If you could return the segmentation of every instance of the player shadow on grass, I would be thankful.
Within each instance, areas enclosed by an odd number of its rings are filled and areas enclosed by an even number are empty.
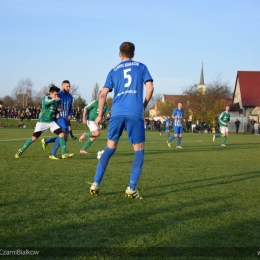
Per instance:
[[[173,189],[172,190],[159,193],[157,193],[154,195],[147,195],[147,198],[152,197],[156,197],[157,195],[161,196],[166,194],[179,192],[184,191],[193,190],[201,188],[217,186],[222,185],[226,185],[230,184],[247,180],[260,178],[259,172],[248,172],[246,173],[229,175],[225,176],[217,177],[213,178],[196,180],[178,183],[165,184],[159,185],[153,187],[149,187],[149,189],[155,189],[159,187],[161,188],[164,187],[170,187]],[[208,182],[209,181],[214,181],[212,182],[214,183],[203,184],[195,186],[190,187],[178,188],[181,185],[200,183]],[[234,179],[231,178],[234,177],[239,177],[242,176],[242,178]],[[251,174],[251,176],[247,175]],[[215,181],[217,181],[217,182],[213,182]]]

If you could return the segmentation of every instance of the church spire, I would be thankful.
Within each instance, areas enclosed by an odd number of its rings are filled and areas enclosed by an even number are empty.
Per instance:
[[[204,83],[204,79],[203,66],[203,62],[202,64],[201,73],[200,77],[200,81],[199,85],[206,85]]]
[[[204,81],[203,65],[203,63],[202,61],[202,65],[200,78],[200,82],[198,86],[198,91],[202,93],[203,95],[205,93],[206,87]]]

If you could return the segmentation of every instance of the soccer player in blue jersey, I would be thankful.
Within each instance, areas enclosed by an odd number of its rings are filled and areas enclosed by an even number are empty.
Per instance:
[[[171,148],[171,144],[170,144],[176,137],[177,139],[177,143],[176,148],[184,148],[180,146],[181,141],[182,137],[183,129],[182,123],[184,114],[184,112],[182,109],[183,104],[182,102],[178,102],[178,107],[173,110],[172,117],[174,120],[173,126],[174,128],[174,135],[173,135],[169,138],[167,142],[169,148],[170,146]]]
[[[59,99],[60,97],[60,101],[58,103],[60,113],[60,117],[56,120],[57,124],[62,128],[65,138],[66,142],[68,140],[68,136],[70,132],[69,127],[69,122],[72,116],[72,110],[73,96],[69,93],[70,89],[70,83],[67,79],[62,82],[62,89],[58,94]],[[56,153],[59,147],[60,143],[57,137],[53,137],[55,138],[49,138],[43,139],[41,140],[42,148],[45,152],[47,144],[50,143],[54,142],[55,143],[53,148],[49,156],[50,160],[51,159],[57,160]],[[71,157],[74,155],[70,153]]]
[[[165,120],[164,122],[165,128],[165,130],[161,132],[160,131],[160,135],[164,134],[165,133],[169,134],[168,135],[169,138],[170,136],[170,126],[171,120],[169,115]]]
[[[124,129],[126,129],[130,143],[133,145],[134,153],[134,160],[133,160],[129,183],[125,193],[126,197],[137,199],[142,199],[136,188],[141,173],[144,160],[144,152],[145,132],[143,114],[153,94],[153,80],[146,66],[142,63],[133,61],[135,47],[133,43],[129,42],[121,43],[119,55],[122,62],[110,71],[103,88],[99,96],[99,114],[95,121],[97,126],[102,117],[103,109],[108,92],[114,90],[114,96],[111,111],[110,126],[109,124],[107,146],[98,163],[93,183],[90,188],[91,195],[97,196],[99,193],[100,185],[107,166],[110,159],[116,150],[119,139]],[[143,99],[143,94],[144,84],[146,87],[146,92],[145,99]]]

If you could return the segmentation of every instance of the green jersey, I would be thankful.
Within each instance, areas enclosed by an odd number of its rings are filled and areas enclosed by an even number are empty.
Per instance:
[[[87,117],[86,119],[90,121],[95,121],[95,120],[97,117],[99,113],[99,104],[98,100],[95,100],[93,101],[83,109],[87,110]],[[103,113],[108,114],[109,112],[109,108],[107,104],[107,103],[104,104]]]
[[[219,120],[220,126],[227,126],[227,122],[228,124],[230,120],[230,114],[225,111],[221,113],[219,117]]]
[[[48,96],[44,96],[42,100],[42,110],[39,116],[38,122],[44,122],[48,123],[50,122],[55,121],[56,115],[58,112],[58,104],[55,100]]]

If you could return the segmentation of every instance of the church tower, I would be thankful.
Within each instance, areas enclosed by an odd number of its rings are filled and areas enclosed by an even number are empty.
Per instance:
[[[200,82],[198,86],[198,92],[201,92],[203,95],[205,93],[206,87],[204,83],[204,77],[203,68],[203,64],[202,62],[202,66],[200,78]]]

